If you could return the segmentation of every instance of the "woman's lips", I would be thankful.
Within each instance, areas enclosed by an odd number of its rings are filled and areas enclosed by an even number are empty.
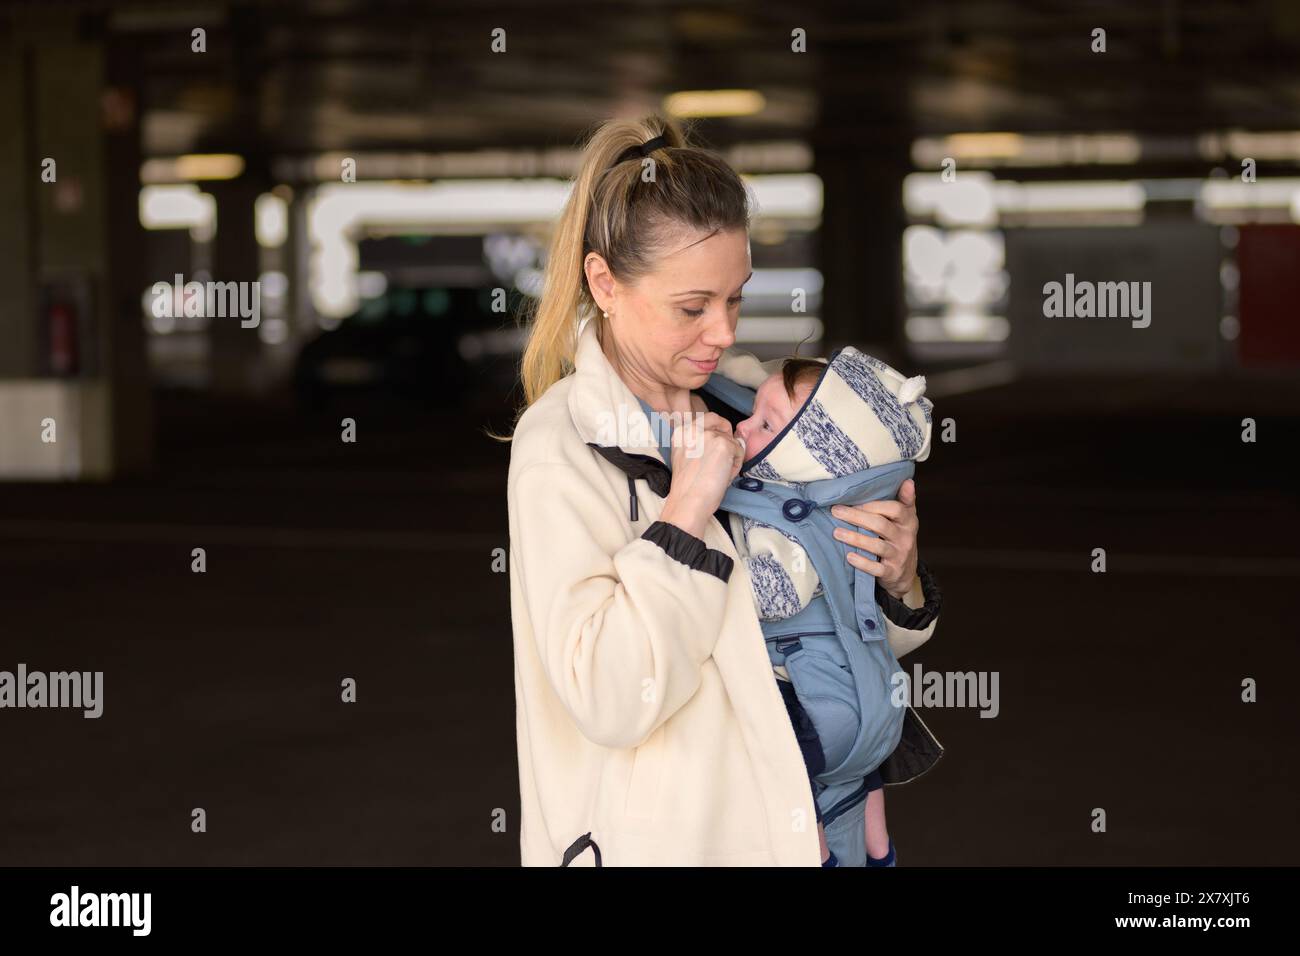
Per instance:
[[[703,372],[713,372],[716,368],[718,364],[718,360],[703,361],[687,358],[697,369]]]

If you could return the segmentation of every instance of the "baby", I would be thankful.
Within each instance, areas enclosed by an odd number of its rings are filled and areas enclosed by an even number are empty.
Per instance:
[[[929,453],[931,403],[923,397],[924,377],[905,377],[882,362],[850,347],[838,351],[830,362],[790,358],[757,389],[752,416],[736,425],[735,434],[745,445],[744,475],[777,483],[806,482],[844,476],[876,466],[909,459],[923,462]],[[736,547],[750,574],[760,621],[782,621],[802,610],[822,589],[811,561],[792,537],[752,519],[733,514],[731,520]],[[882,783],[878,770],[867,775],[866,846],[869,866],[893,866],[895,852],[886,828]],[[784,667],[773,666],[811,777],[821,751],[812,722],[800,704]],[[826,842],[819,810],[818,829],[824,866],[838,865]]]

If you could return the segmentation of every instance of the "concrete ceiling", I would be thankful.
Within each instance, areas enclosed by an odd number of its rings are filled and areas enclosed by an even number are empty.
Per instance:
[[[749,87],[763,92],[768,106],[759,116],[703,121],[699,131],[715,146],[773,138],[827,140],[988,130],[1039,131],[1130,130],[1169,135],[1229,129],[1300,129],[1300,3],[1293,0],[1014,2],[1008,0],[841,2],[562,2],[555,0],[408,3],[344,0],[188,4],[122,0],[61,4],[98,24],[130,50],[143,75],[146,155],[253,148],[282,156],[332,150],[427,150],[570,146],[599,118],[658,109],[665,94],[681,89]],[[190,52],[190,29],[206,27],[208,53]],[[808,53],[791,52],[791,30],[806,29]],[[1091,30],[1107,30],[1107,52],[1091,52]],[[491,52],[491,31],[506,29],[506,53]],[[38,5],[18,2],[5,7],[17,17]]]

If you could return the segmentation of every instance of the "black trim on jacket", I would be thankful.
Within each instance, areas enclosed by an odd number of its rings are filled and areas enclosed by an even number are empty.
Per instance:
[[[629,520],[635,522],[640,517],[636,499],[635,479],[644,479],[652,491],[662,498],[666,498],[671,488],[671,472],[667,465],[658,459],[647,455],[627,452],[616,446],[604,446],[589,441],[587,445],[627,475],[629,492]],[[713,514],[728,535],[734,541],[727,512],[720,507]]]
[[[942,598],[941,592],[936,578],[922,560],[918,558],[917,567],[917,575],[920,579],[925,602],[921,608],[913,609],[886,591],[877,578],[875,588],[875,597],[882,611],[891,622],[900,627],[911,630],[923,630],[931,624],[939,614]]]
[[[590,831],[576,839],[564,852],[560,867],[568,867],[574,858],[589,846],[592,850],[595,858],[594,867],[603,867],[600,849],[592,838]]]
[[[693,569],[711,574],[723,581],[728,581],[733,568],[733,560],[722,552],[708,548],[705,542],[673,524],[656,520],[640,536],[658,545],[671,557]]]
[[[667,497],[671,484],[671,473],[667,466],[657,458],[647,455],[627,452],[617,446],[606,446],[588,442],[588,446],[633,479],[644,479],[652,490],[660,497]]]

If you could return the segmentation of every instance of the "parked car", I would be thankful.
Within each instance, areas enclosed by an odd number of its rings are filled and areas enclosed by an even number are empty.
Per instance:
[[[511,328],[521,300],[516,291],[506,301],[506,312],[492,311],[494,290],[477,287],[389,287],[382,295],[364,301],[358,311],[304,345],[296,360],[294,383],[299,399],[316,408],[341,394],[359,391],[381,392],[405,399],[430,403],[455,403],[473,382],[474,362],[462,352],[461,337]]]

